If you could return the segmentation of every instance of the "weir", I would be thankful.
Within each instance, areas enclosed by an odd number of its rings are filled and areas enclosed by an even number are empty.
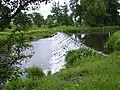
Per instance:
[[[66,67],[64,67],[65,63],[65,59],[68,51],[74,50],[76,49],[83,48],[92,49],[90,48],[88,47],[79,41],[77,37],[75,39],[74,35],[72,36],[70,36],[66,34],[59,32],[58,31],[55,35],[54,34],[52,38],[51,36],[52,42],[52,56],[49,62],[51,65],[50,69],[52,72],[53,73],[57,72],[61,69]],[[108,56],[106,55],[101,52],[97,51],[93,49],[92,50],[97,53],[104,56]]]
[[[43,39],[41,39],[37,41],[32,43],[35,51],[35,55],[33,55],[33,57],[29,60],[28,61],[28,62],[23,64],[24,69],[25,68],[33,66],[38,66],[42,68],[43,68],[44,72],[46,73],[50,70],[52,74],[53,74],[60,71],[61,69],[65,68],[65,59],[68,51],[75,50],[75,49],[84,48],[90,49],[92,48],[90,48],[85,45],[73,35],[74,36],[70,36],[61,32],[57,32],[57,33],[53,35],[49,38]],[[106,56],[106,55],[100,52],[93,49],[92,50],[95,52],[101,55]]]

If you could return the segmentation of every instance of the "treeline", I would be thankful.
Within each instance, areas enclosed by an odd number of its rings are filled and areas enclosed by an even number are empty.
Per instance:
[[[20,13],[14,18],[12,23],[15,25],[20,26],[18,25],[23,26],[31,26],[29,27],[33,26],[37,26],[40,27],[42,26],[50,28],[52,27],[66,25],[66,26],[71,25],[75,24],[74,23],[71,16],[69,15],[68,14],[69,11],[67,3],[64,3],[64,5],[60,5],[58,1],[58,3],[54,2],[53,5],[51,12],[52,14],[47,16],[47,17],[45,20],[44,17],[41,13],[35,12],[34,12],[30,14],[25,13],[27,12],[22,12]]]
[[[100,26],[116,26],[120,25],[120,17],[119,13],[120,5],[119,0],[70,0],[70,5],[68,6],[65,2],[63,7],[59,5],[59,2],[54,5],[52,9],[53,16],[57,17],[54,19],[57,20],[57,21],[61,26],[61,22],[58,21],[63,21],[64,21],[65,19],[66,23],[63,23],[65,25],[83,26],[93,26],[91,27]],[[70,10],[71,11],[70,15],[68,15],[68,11]],[[61,13],[64,13],[63,18],[61,14]],[[71,17],[68,19],[68,16]],[[68,23],[66,22],[69,21],[70,23]],[[71,22],[70,19],[71,18],[72,19]],[[69,8],[71,9],[68,9]]]
[[[72,26],[90,26],[94,27],[99,26],[116,26],[120,25],[120,14],[119,16],[120,2],[119,4],[118,0],[69,0],[70,4],[69,5],[65,2],[64,1],[64,5],[60,5],[60,3],[58,2],[54,2],[51,10],[51,14],[46,17],[48,18],[44,19],[44,16],[39,13],[35,12],[31,14],[27,14],[26,12],[21,12],[16,15],[13,19],[12,23],[15,25],[28,26],[32,26],[34,25],[39,27],[44,26],[48,27],[49,28],[57,26],[63,26],[61,25]],[[0,6],[0,27],[6,27],[7,23],[8,23],[6,17],[7,16],[9,16],[10,12],[9,8],[5,6]]]
[[[34,25],[39,26],[37,27],[42,27],[40,26],[44,25],[45,20],[44,20],[43,16],[39,13],[35,12],[31,14],[27,14],[26,12],[22,12],[20,13],[16,16],[14,17],[16,18],[14,18],[12,23],[17,26],[30,26],[30,27]]]

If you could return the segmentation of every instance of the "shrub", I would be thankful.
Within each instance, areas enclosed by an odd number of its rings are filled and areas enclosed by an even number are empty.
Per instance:
[[[77,64],[79,61],[79,63],[82,62],[83,57],[84,58],[92,57],[97,55],[97,53],[90,49],[87,49],[83,48],[81,49],[75,50],[68,52],[68,53],[66,57],[66,67],[70,67]]]
[[[120,31],[116,32],[109,38],[109,39],[106,44],[105,51],[107,53],[113,53],[115,51],[120,51]]]
[[[32,90],[38,86],[38,83],[39,79],[35,80],[37,79],[32,80],[34,79],[30,79],[26,78],[28,79],[17,79],[10,82],[8,84],[6,87],[6,90]]]
[[[50,76],[52,72],[50,71],[52,70],[48,70],[47,75]]]
[[[45,75],[42,69],[38,67],[29,67],[31,68],[27,68],[25,71],[27,75],[28,78],[33,78],[31,79],[37,78],[41,78],[45,76]]]
[[[119,39],[115,41],[114,48],[115,51],[120,51],[120,39]]]
[[[23,79],[18,79],[14,80],[11,80],[13,81],[9,82],[6,88],[6,90],[22,90],[23,86],[24,88],[24,84],[22,80]]]

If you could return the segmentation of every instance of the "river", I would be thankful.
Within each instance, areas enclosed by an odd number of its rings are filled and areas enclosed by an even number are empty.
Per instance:
[[[51,46],[52,42],[51,39],[47,38],[48,39],[41,39],[37,41],[33,42],[32,43],[34,50],[35,54],[32,56],[33,57],[28,60],[27,59],[27,63],[25,62],[22,63],[22,68],[26,68],[34,66],[37,66],[43,68],[44,72],[45,71],[50,68],[51,65],[50,65],[49,61],[52,56],[52,50]]]
[[[86,45],[83,44],[81,40],[80,42],[79,38],[76,38],[75,35],[71,36],[69,36],[69,35],[62,33],[59,32],[54,35],[52,36],[54,37],[43,39],[41,39],[37,41],[32,42],[32,43],[34,50],[32,50],[36,53],[28,60],[27,59],[27,64],[26,62],[22,62],[22,67],[23,69],[34,66],[37,66],[42,68],[47,75],[47,71],[50,70],[53,72],[51,73],[55,73],[57,72],[63,68],[64,68],[65,61],[65,57],[66,57],[68,51],[73,50],[80,48],[87,48]],[[92,42],[96,45],[100,44],[97,42],[96,42]],[[103,42],[104,39],[103,38],[101,39],[98,41],[100,42],[100,40]],[[104,45],[104,43],[101,44],[102,48]],[[95,38],[92,38],[92,40],[97,38],[93,37]],[[90,46],[89,44],[88,46]],[[97,53],[99,53],[98,51]]]

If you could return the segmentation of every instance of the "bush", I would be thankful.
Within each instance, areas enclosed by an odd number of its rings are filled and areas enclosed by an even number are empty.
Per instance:
[[[39,85],[38,84],[39,79],[35,80],[37,79],[32,80],[34,79],[17,79],[15,80],[14,80],[8,83],[7,87],[6,85],[6,90],[32,90]]]
[[[29,67],[31,68],[27,68],[25,71],[27,75],[28,78],[33,78],[31,79],[37,78],[41,78],[45,76],[45,75],[42,69],[38,67]]]
[[[115,41],[114,48],[115,51],[120,51],[120,39],[119,39]]]
[[[18,79],[14,80],[8,83],[7,87],[5,88],[8,90],[22,90],[23,86],[24,88],[24,84],[22,80],[23,79]]]
[[[22,78],[10,81],[7,86],[6,89],[9,90],[32,90],[36,87],[38,86],[38,82],[42,79],[41,78],[45,76],[45,75],[42,69],[38,67],[30,67],[32,68],[27,68],[25,71],[25,72],[27,75],[27,77],[26,78]]]
[[[70,51],[69,51],[66,57],[66,67],[70,67],[77,64],[77,63],[81,63],[83,58],[85,58],[92,57],[97,55],[97,53],[90,49],[87,49],[83,48],[81,49]]]
[[[52,73],[51,70],[48,70],[47,74],[49,77]]]
[[[105,51],[107,53],[113,53],[115,51],[120,51],[120,31],[116,32],[109,38],[109,39],[106,44]]]

